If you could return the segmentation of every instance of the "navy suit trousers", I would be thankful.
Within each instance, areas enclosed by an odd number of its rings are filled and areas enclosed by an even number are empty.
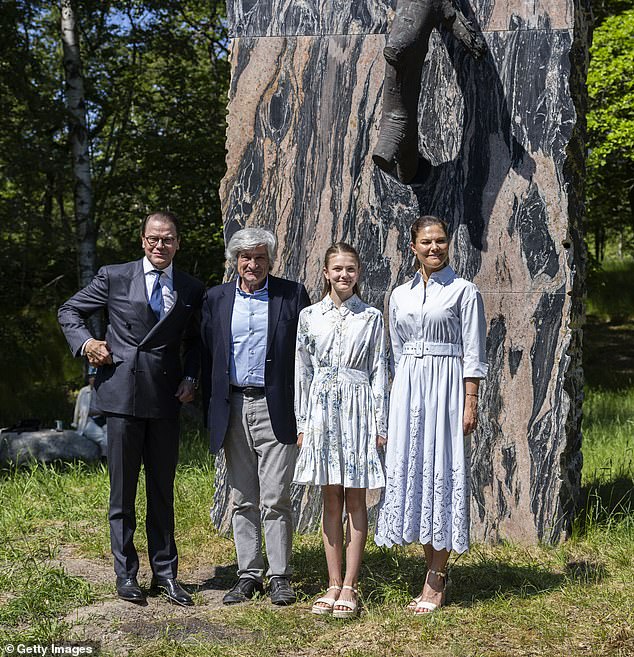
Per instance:
[[[179,418],[146,419],[129,416],[108,416],[107,418],[108,442],[108,463],[110,482],[110,502],[109,517],[111,541],[115,572],[118,577],[136,577],[139,566],[138,555],[133,541],[136,527],[135,509],[136,491],[140,468],[143,463],[145,472],[147,507],[146,526],[150,564],[154,575],[164,578],[176,578],[178,559],[174,536],[173,488],[179,449]]]

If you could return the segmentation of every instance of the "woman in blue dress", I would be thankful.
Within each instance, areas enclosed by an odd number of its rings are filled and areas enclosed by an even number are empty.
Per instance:
[[[449,238],[447,224],[436,217],[424,216],[411,226],[411,248],[420,266],[413,279],[392,291],[389,310],[390,336],[395,367],[389,412],[385,495],[379,512],[375,542],[382,546],[403,545],[416,541],[423,544],[428,568],[422,592],[407,607],[417,614],[428,613],[443,605],[446,580],[446,565],[451,551],[465,552],[469,544],[469,512],[468,465],[465,459],[464,439],[476,428],[479,382],[487,373],[485,346],[486,326],[481,295],[473,283],[459,277],[448,264]]]

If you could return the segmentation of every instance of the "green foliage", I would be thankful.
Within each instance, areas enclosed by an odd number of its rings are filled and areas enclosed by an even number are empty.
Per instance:
[[[587,314],[603,321],[619,322],[634,321],[634,260],[629,258],[622,260],[607,260],[603,262],[601,267],[592,269],[588,279]]]
[[[218,186],[225,169],[224,157],[225,113],[229,77],[223,4],[217,0],[160,1],[89,0],[76,4],[89,125],[94,196],[94,219],[98,230],[97,257],[99,264],[121,262],[140,257],[139,222],[152,209],[170,208],[183,220],[183,242],[176,264],[209,284],[221,281],[223,266],[223,245]],[[76,246],[80,238],[74,230],[72,164],[68,142],[59,23],[59,2],[6,0],[0,13],[0,115],[4,124],[0,136],[0,269],[7,284],[0,289],[0,371],[8,373],[0,385],[0,427],[25,417],[39,417],[43,420],[68,417],[67,388],[82,385],[81,365],[74,365],[53,317],[59,304],[78,289]]]
[[[73,407],[68,382],[82,382],[81,363],[71,358],[65,341],[59,330],[55,313],[44,310],[37,311],[34,306],[29,306],[14,314],[4,313],[0,329],[0,366],[5,374],[0,377],[0,426],[6,426],[21,418],[37,417],[44,426],[52,427],[55,419],[64,420],[67,427],[72,418]]]
[[[603,258],[603,246],[607,237],[623,232],[626,226],[634,226],[632,203],[634,179],[634,48],[634,10],[631,6],[617,14],[609,16],[594,31],[590,65],[587,78],[589,101],[589,109],[587,117],[589,154],[587,163],[588,173],[586,186],[588,226],[595,236],[595,254],[599,259]],[[615,2],[614,9],[620,9],[621,5]]]

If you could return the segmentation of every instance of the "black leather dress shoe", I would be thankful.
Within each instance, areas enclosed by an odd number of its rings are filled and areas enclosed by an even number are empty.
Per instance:
[[[170,578],[162,578],[154,576],[151,582],[151,590],[156,591],[160,591],[171,602],[183,606],[191,606],[194,604],[191,597],[181,586],[176,579]]]
[[[146,598],[135,577],[116,577],[116,588],[118,597],[127,601],[141,604],[146,602]]]
[[[264,593],[264,588],[261,582],[259,582],[251,578],[243,578],[245,577],[239,579],[235,585],[223,597],[223,604],[228,605],[242,603],[252,599],[257,593],[262,594]]]
[[[288,578],[282,577],[273,577],[270,581],[270,594],[271,602],[276,605],[283,606],[292,604],[296,602],[296,595],[290,584]]]

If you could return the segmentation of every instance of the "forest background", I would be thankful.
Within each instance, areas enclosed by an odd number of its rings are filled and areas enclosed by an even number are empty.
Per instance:
[[[0,273],[0,426],[8,426],[24,418],[39,418],[45,427],[57,419],[70,420],[74,393],[83,383],[82,362],[72,358],[56,324],[56,308],[85,283],[101,264],[126,261],[140,256],[139,221],[148,211],[162,207],[175,211],[183,220],[183,241],[177,264],[210,285],[220,282],[223,274],[223,242],[218,187],[225,170],[225,121],[229,72],[225,6],[220,0],[144,1],[84,0],[80,3],[0,0],[0,202]],[[587,234],[589,285],[594,301],[593,312],[604,320],[628,320],[634,293],[634,214],[634,11],[630,0],[592,0],[595,25],[588,84]],[[62,10],[76,22],[70,36],[60,30]],[[72,48],[73,33],[79,47]]]

